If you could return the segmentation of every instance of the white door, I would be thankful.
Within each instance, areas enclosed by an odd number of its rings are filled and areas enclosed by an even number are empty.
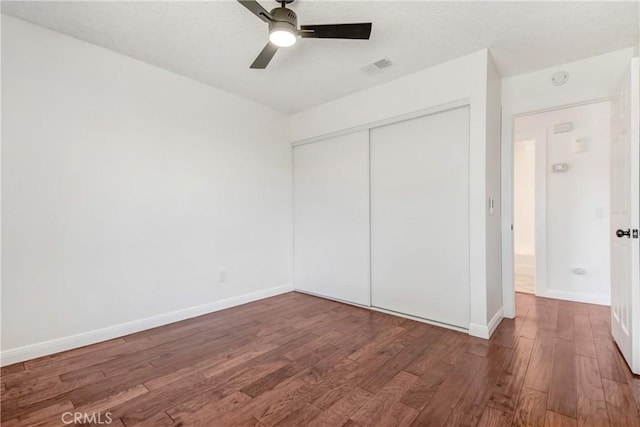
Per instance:
[[[368,131],[363,131],[294,147],[294,281],[296,289],[328,297],[363,305],[370,305],[369,231],[369,146]]]
[[[370,130],[371,168],[371,261],[372,305],[381,308],[464,328],[469,326],[469,107],[463,107]]]
[[[640,258],[638,232],[640,217],[640,174],[639,170],[640,156],[640,83],[639,58],[634,58],[618,88],[612,102],[611,199],[611,288],[612,292],[611,305],[612,335],[634,374],[640,374]]]

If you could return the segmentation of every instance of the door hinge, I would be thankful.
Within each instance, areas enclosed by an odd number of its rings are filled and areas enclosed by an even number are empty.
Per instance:
[[[637,229],[633,229],[632,232],[632,238],[637,239],[639,238],[639,230]]]

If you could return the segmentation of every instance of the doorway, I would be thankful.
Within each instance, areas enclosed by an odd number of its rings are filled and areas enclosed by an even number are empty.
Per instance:
[[[530,293],[543,297],[608,305],[610,301],[609,207],[610,191],[610,101],[601,101],[519,116],[514,119],[514,223],[514,265],[515,291]]]
[[[531,138],[516,140],[514,146],[514,267],[515,292],[535,294],[535,163],[535,154],[536,138]]]

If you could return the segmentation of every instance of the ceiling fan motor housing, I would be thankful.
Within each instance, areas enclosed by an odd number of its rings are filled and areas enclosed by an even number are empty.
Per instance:
[[[295,34],[297,31],[297,15],[293,10],[283,7],[272,9],[270,13],[273,19],[270,23],[269,27],[271,31],[279,30],[283,30],[291,32]]]

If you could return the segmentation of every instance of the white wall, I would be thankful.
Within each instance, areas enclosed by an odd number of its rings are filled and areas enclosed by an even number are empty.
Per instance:
[[[493,186],[487,187],[487,134],[496,130],[488,129],[487,116],[488,103],[496,109],[495,82],[492,87],[494,95],[488,98],[488,86],[489,56],[486,49],[472,54],[339,99],[305,111],[292,115],[289,122],[289,139],[293,142],[305,141],[322,136],[342,132],[411,113],[465,100],[470,104],[470,210],[471,214],[470,233],[470,256],[471,304],[470,317],[472,333],[480,335],[488,333],[487,276],[487,203],[489,190],[497,192],[491,196],[499,200],[499,193]],[[499,168],[497,163],[491,172],[492,176],[499,176]],[[493,285],[499,289],[499,280]],[[494,145],[498,139],[493,138]]]
[[[2,347],[4,364],[27,357],[80,345],[266,295],[292,289],[291,242],[291,148],[285,135],[286,115],[108,50],[2,15],[3,150],[2,155]],[[228,282],[218,284],[218,271],[227,270]]]
[[[511,228],[513,217],[513,124],[514,116],[527,113],[610,97],[617,83],[628,65],[634,51],[634,47],[625,49],[533,72],[505,78],[502,82],[502,151],[501,155],[502,185],[502,252],[503,300],[505,317],[515,317],[515,299],[513,279],[513,235]],[[566,85],[559,87],[553,86],[550,81],[552,75],[559,70],[569,71],[570,79]]]
[[[501,253],[501,204],[500,181],[501,173],[500,164],[501,130],[501,77],[492,58],[488,54],[486,70],[486,147],[486,192],[484,201],[486,216],[486,276],[487,298],[487,321],[490,328],[495,329],[503,315]],[[493,201],[493,210],[487,205]]]
[[[516,141],[514,147],[514,250],[516,257],[516,263],[518,263],[518,256],[535,256],[535,146],[536,140],[530,139]]]
[[[537,279],[536,294],[541,296],[604,304],[610,304],[610,223],[609,219],[610,171],[610,101],[595,103],[520,117],[515,120],[514,135],[544,135],[535,140],[536,147],[546,152],[546,159],[535,165],[544,181],[546,200],[536,204],[547,208],[536,210],[536,216],[546,222],[546,229],[537,226],[537,252],[546,251],[546,263],[538,266],[547,270]],[[574,129],[570,132],[554,134],[553,129],[554,124],[571,122]],[[574,153],[573,142],[580,137],[586,139],[587,151]],[[558,163],[568,163],[568,172],[552,173],[551,166]],[[583,268],[587,272],[582,276],[571,271],[575,268]]]

